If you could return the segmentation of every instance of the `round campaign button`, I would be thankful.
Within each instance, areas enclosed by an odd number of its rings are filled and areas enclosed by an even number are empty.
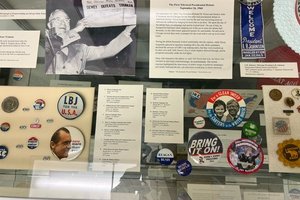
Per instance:
[[[269,97],[274,101],[279,101],[282,97],[282,92],[278,89],[272,89],[269,93]]]
[[[192,169],[192,167],[191,163],[187,160],[179,160],[176,165],[176,170],[179,175],[183,176],[187,176],[191,173]]]
[[[172,162],[174,158],[173,152],[170,150],[166,148],[164,148],[160,150],[157,154],[157,156],[156,156],[158,161],[163,165],[170,165]]]
[[[199,116],[198,116],[194,118],[193,123],[196,128],[200,128],[199,129],[204,127],[205,125],[205,119],[203,117]]]
[[[296,88],[294,88],[291,92],[291,94],[294,98],[299,99],[300,97],[300,89]],[[300,2],[300,1],[299,0],[299,2]]]
[[[211,165],[217,162],[221,157],[223,153],[223,146],[221,141],[218,136],[211,132],[205,131],[200,131],[195,134],[189,139],[188,146],[188,151],[189,155],[195,163],[206,166]]]
[[[7,147],[4,145],[0,145],[0,159],[5,159],[7,157],[8,153],[9,152]]]
[[[84,101],[83,99],[78,93],[74,92],[67,92],[61,96],[57,104],[57,108],[60,115],[66,119],[70,120],[74,119],[78,117],[83,113],[84,109]]]
[[[290,97],[286,97],[284,100],[285,105],[288,105],[286,106],[291,107],[295,105],[295,101]]]
[[[38,139],[35,137],[31,137],[28,139],[27,146],[29,149],[34,149],[38,147],[39,143]]]
[[[57,159],[62,160],[73,160],[77,158],[80,155],[84,148],[85,144],[84,136],[82,132],[77,128],[72,126],[65,126],[67,127],[62,127],[55,131],[50,140],[50,149],[53,154]]]
[[[245,117],[246,113],[246,104],[243,98],[237,93],[233,91],[229,90],[221,90],[212,94],[207,101],[206,110],[209,118],[213,124],[219,127],[226,128],[231,128],[236,126],[242,122]]]
[[[230,166],[236,171],[243,174],[250,174],[255,172],[259,170],[263,164],[264,158],[263,152],[261,148],[258,144],[251,140],[242,138],[234,141],[230,144],[227,150],[227,160]]]
[[[13,96],[8,96],[10,97],[5,98],[2,102],[1,106],[3,111],[7,113],[11,113],[15,111],[15,109],[16,111],[19,105],[19,102],[17,98]]]
[[[5,132],[9,130],[10,128],[10,124],[6,122],[5,122],[3,123],[2,123],[0,127],[1,131]]]
[[[34,103],[33,108],[36,110],[42,110],[45,106],[45,101],[42,99],[37,99]]]
[[[18,81],[22,80],[23,76],[23,75],[22,71],[18,70],[15,70],[13,76],[13,80]]]
[[[242,132],[243,137],[248,138],[254,137],[258,135],[259,131],[259,127],[255,122],[249,121],[247,122],[243,125]]]

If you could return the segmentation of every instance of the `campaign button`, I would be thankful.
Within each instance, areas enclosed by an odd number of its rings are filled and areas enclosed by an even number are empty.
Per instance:
[[[66,119],[71,120],[75,119],[81,115],[83,113],[84,109],[84,101],[83,99],[78,93],[74,92],[67,92],[61,96],[57,104],[57,108],[60,115]]]
[[[300,89],[296,88],[294,88],[291,92],[292,96],[297,99],[299,99],[300,97]]]
[[[3,111],[7,113],[11,113],[15,111],[15,109],[16,111],[19,105],[19,102],[17,98],[13,96],[8,96],[10,97],[5,98],[2,103],[1,106]]]
[[[82,152],[84,150],[85,142],[84,135],[82,131],[77,128],[72,126],[65,126],[67,127],[62,127],[56,130],[53,134],[50,140],[50,149],[52,153],[57,159],[62,160],[73,160],[77,158]]]
[[[244,174],[249,174],[253,173],[257,171],[262,167],[264,159],[263,151],[259,145],[253,141],[248,139],[241,138],[234,141],[230,144],[227,150],[227,161],[229,164],[236,172]]]
[[[259,127],[255,122],[250,121],[246,122],[243,126],[242,131],[243,136],[247,138],[253,137],[258,135],[259,131]]]
[[[176,165],[176,170],[179,175],[183,176],[187,176],[191,173],[192,169],[192,167],[191,163],[187,160],[179,160]]]
[[[207,114],[211,122],[215,125],[222,128],[231,128],[235,127],[241,123],[245,117],[246,115],[246,104],[242,96],[234,91],[230,90],[219,90],[211,95],[208,100],[207,103],[206,108]]]
[[[223,145],[221,141],[217,135],[211,132],[207,131],[200,131],[195,134],[189,139],[188,146],[188,151],[189,155],[193,161],[197,164],[201,165],[206,166],[212,165],[219,161],[223,153]]]
[[[163,165],[170,165],[172,162],[174,158],[173,152],[170,150],[166,148],[164,148],[162,149],[158,152],[156,157],[159,162]]]
[[[33,107],[35,110],[42,110],[45,106],[45,101],[42,99],[37,99],[34,104]]]
[[[5,122],[1,124],[0,129],[4,132],[8,131],[10,128],[10,124],[6,122]]]
[[[0,145],[0,159],[5,159],[7,156],[9,151],[7,147],[4,145]]]
[[[295,101],[290,97],[286,97],[284,100],[285,105],[288,105],[286,106],[291,107],[295,105]]]
[[[199,116],[195,117],[193,121],[193,124],[196,128],[200,128],[199,129],[204,127],[205,125],[205,119],[203,117]]]
[[[28,139],[27,146],[29,149],[34,149],[38,147],[39,143],[38,139],[36,137],[32,137]]]
[[[18,81],[22,80],[23,76],[23,75],[22,71],[18,70],[15,70],[14,74],[13,75],[13,80]]]
[[[272,89],[269,93],[269,97],[274,101],[279,101],[282,97],[282,92],[280,90],[276,89]]]

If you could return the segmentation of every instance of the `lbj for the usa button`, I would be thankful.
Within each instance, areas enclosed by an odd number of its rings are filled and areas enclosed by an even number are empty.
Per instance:
[[[69,92],[64,94],[60,97],[60,98],[57,104],[57,108],[61,116],[69,120],[75,119],[81,115],[83,113],[84,109],[84,103],[83,98],[77,93],[73,92]]]

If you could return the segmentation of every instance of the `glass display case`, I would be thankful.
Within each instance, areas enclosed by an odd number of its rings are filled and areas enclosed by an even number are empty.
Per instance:
[[[197,1],[117,0],[59,0],[0,0],[0,68],[1,98],[2,104],[0,116],[1,129],[0,146],[0,199],[161,199],[165,200],[212,199],[300,199],[300,182],[298,158],[300,154],[298,137],[299,127],[300,98],[296,93],[300,91],[299,66],[300,62],[299,39],[300,33],[299,0],[230,1],[210,0]],[[60,127],[69,128],[72,138],[67,145],[74,155],[65,161],[54,150],[54,131],[60,132]],[[238,101],[238,117],[230,120],[218,118],[215,108],[219,99],[225,101],[223,114],[231,115],[230,98]],[[10,49],[22,67],[11,61],[6,68],[2,66],[12,58],[4,52],[15,43],[3,44],[10,33],[24,46]],[[57,50],[58,42],[51,40],[59,35],[62,29],[68,29],[68,35],[58,44],[69,50]],[[241,144],[243,153],[248,154],[246,148],[252,148],[251,160],[243,161],[237,149]],[[70,27],[57,28],[52,24],[61,23],[61,15]],[[59,52],[66,54],[68,59],[59,67]],[[99,46],[113,53],[100,53]],[[234,159],[246,165],[239,168]],[[26,66],[33,57],[34,66]],[[118,119],[129,120],[121,125]],[[168,124],[156,130],[163,122]],[[15,96],[18,102],[8,99]],[[251,34],[259,34],[254,40]],[[120,14],[125,21],[119,22]],[[85,21],[90,15],[94,17]],[[36,50],[36,55],[30,54]]]

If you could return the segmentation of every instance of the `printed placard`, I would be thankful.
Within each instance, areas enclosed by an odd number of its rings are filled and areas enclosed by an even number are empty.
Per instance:
[[[252,62],[254,63],[246,62],[241,62],[240,65],[240,71],[241,77],[261,78],[265,77],[274,78],[297,78],[299,77],[298,70],[298,66],[296,62]]]
[[[141,147],[142,114],[143,85],[113,85],[99,85],[99,91],[97,107],[97,120],[96,127],[95,144],[93,156],[93,163],[110,163],[115,165],[119,164],[125,166],[121,169],[113,169],[116,171],[121,170],[132,171],[140,171]],[[95,165],[93,169],[97,170],[97,165]],[[102,169],[105,171],[109,171],[112,169]]]
[[[0,31],[0,45],[1,43],[0,52],[0,68],[36,68],[38,49],[40,31],[11,31],[5,30],[7,31]]]

